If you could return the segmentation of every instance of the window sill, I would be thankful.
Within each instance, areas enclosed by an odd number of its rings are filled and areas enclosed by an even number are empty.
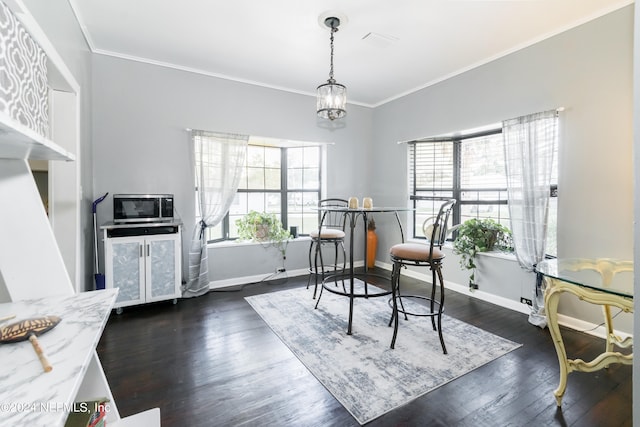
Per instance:
[[[476,256],[483,256],[502,259],[509,260],[518,261],[514,253],[511,253],[499,251],[491,251],[489,252],[479,252]],[[408,242],[413,243],[419,243],[426,244],[426,241],[423,239],[408,239]],[[449,250],[453,252],[453,245],[451,242],[447,242],[444,244],[444,248]]]
[[[491,251],[489,252],[482,252],[477,254],[477,255],[509,260],[517,261],[515,254],[506,252],[498,251]]]
[[[246,246],[266,246],[270,244],[270,242],[258,242],[250,241],[228,240],[217,242],[207,244],[208,248],[216,248],[234,247],[234,248]],[[310,237],[306,236],[302,236],[288,241],[291,243],[309,241]]]

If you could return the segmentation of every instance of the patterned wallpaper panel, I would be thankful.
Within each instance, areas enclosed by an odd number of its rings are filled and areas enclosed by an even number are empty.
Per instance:
[[[4,3],[0,0],[0,109],[14,119],[45,137],[49,137],[48,98],[47,73],[47,57],[43,50],[34,41],[23,26]]]

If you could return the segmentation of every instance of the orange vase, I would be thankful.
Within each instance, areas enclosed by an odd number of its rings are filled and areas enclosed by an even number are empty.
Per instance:
[[[369,229],[367,232],[367,252],[366,256],[367,262],[367,268],[374,268],[375,264],[377,245],[378,238],[374,230]]]

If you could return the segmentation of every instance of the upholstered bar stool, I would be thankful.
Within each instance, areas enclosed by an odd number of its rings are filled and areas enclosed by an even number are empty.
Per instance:
[[[318,278],[322,281],[325,279],[325,266],[322,249],[323,246],[330,245],[334,247],[333,262],[326,267],[333,268],[333,272],[337,274],[339,261],[339,248],[341,248],[342,256],[342,264],[341,269],[344,270],[346,266],[346,251],[344,246],[346,217],[344,212],[327,210],[322,210],[322,208],[338,208],[340,209],[348,207],[348,201],[344,199],[334,198],[320,200],[318,203],[319,213],[318,221],[323,226],[316,230],[310,231],[311,242],[309,250],[309,276],[307,286],[307,290],[313,276],[315,283],[313,298],[315,300],[318,286]]]
[[[447,201],[441,206],[433,224],[422,229],[430,231],[426,237],[430,244],[414,243],[403,243],[394,245],[390,250],[390,255],[393,265],[391,278],[392,286],[392,315],[388,326],[395,325],[390,348],[394,349],[398,331],[399,319],[399,313],[403,313],[406,321],[409,315],[423,317],[430,317],[433,329],[438,331],[440,342],[445,355],[447,352],[442,331],[442,315],[444,307],[444,283],[441,268],[445,254],[441,251],[448,232],[448,223],[450,214],[457,200],[452,199]],[[419,295],[401,295],[401,269],[407,266],[422,266],[429,267],[432,273],[431,297]],[[427,304],[421,312],[412,312],[404,305],[403,300],[418,299],[427,301]],[[439,298],[436,300],[436,290],[439,286]]]

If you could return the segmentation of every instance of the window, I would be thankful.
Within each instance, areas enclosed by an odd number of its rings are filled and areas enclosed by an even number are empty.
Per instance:
[[[227,215],[221,223],[208,229],[208,242],[237,239],[237,230],[235,221],[252,210],[275,213],[281,220],[285,229],[297,225],[299,235],[305,235],[318,226],[318,215],[314,208],[321,197],[322,169],[325,149],[323,145],[274,140],[264,138],[250,137],[243,173],[238,191]]]
[[[451,218],[451,225],[461,223],[472,218],[490,218],[510,228],[504,155],[501,126],[496,125],[481,130],[462,132],[455,135],[431,138],[409,143],[408,148],[410,199],[415,209],[413,233],[413,238],[425,238],[421,228],[423,223],[427,218],[435,217],[443,200],[454,198],[458,201]],[[549,218],[547,254],[556,254],[557,180],[557,154],[554,159]]]

